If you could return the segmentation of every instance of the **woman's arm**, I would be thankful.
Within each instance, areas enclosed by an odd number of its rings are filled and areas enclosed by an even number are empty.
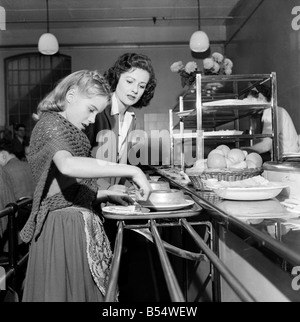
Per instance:
[[[60,172],[64,175],[69,177],[80,178],[89,178],[112,177],[123,177],[130,178],[138,185],[140,189],[143,189],[144,194],[143,199],[147,198],[151,190],[150,184],[146,176],[138,167],[124,164],[118,164],[105,161],[93,158],[83,157],[76,157],[72,156],[70,152],[61,150],[57,152],[54,156],[53,161]]]
[[[260,153],[258,154],[265,153],[271,151],[272,147],[272,139],[268,137],[265,138],[264,138],[259,142],[257,143],[252,146],[248,147],[250,151],[253,150],[255,152]],[[244,149],[243,147],[242,149]]]

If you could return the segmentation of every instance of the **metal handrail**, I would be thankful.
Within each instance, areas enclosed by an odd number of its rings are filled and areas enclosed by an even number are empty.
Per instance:
[[[17,261],[17,255],[18,240],[17,236],[18,232],[16,224],[16,214],[21,208],[31,204],[33,200],[30,198],[21,198],[17,202],[8,204],[4,209],[0,211],[0,219],[8,215],[8,224],[7,228],[8,232],[8,266],[9,268],[4,277],[7,282],[10,278],[14,278],[18,269],[27,261],[28,255],[27,253],[24,257]],[[14,284],[14,279],[12,283]]]
[[[226,265],[222,263],[222,262],[217,256],[205,243],[202,239],[192,227],[184,218],[181,221],[184,227],[190,234],[198,245],[203,250],[214,266],[220,274],[227,282],[233,290],[240,298],[242,300],[246,302],[253,302],[255,301],[254,297],[250,294],[240,281],[232,274]]]
[[[176,278],[173,270],[169,260],[165,249],[164,249],[162,241],[158,232],[157,227],[154,220],[150,221],[151,226],[151,230],[159,255],[161,262],[162,267],[165,277],[167,285],[172,301],[177,302],[184,302],[184,297],[182,293],[178,282]]]

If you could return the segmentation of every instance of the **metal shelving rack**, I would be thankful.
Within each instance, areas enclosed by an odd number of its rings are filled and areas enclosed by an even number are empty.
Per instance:
[[[204,145],[206,140],[236,141],[237,146],[241,140],[249,140],[251,145],[254,139],[267,137],[271,137],[273,141],[272,158],[273,161],[279,161],[278,125],[277,118],[278,113],[277,98],[277,91],[276,72],[268,74],[223,75],[217,75],[203,76],[197,73],[195,87],[191,87],[179,97],[179,102],[174,108],[169,110],[169,127],[171,142],[171,166],[174,166],[174,150],[175,140],[181,140],[181,155],[180,160],[181,170],[184,170],[184,139],[196,139],[196,159],[200,160],[204,159]],[[270,103],[266,104],[245,104],[242,99],[244,94],[256,86],[261,84],[266,84],[270,86],[272,95]],[[241,118],[249,117],[250,124],[248,133],[233,135],[218,135],[208,136],[205,132],[233,122],[235,128],[239,130]],[[272,107],[272,119],[273,129],[272,133],[268,134],[255,133],[252,121],[254,117],[262,114],[264,110]],[[174,125],[174,115],[178,115],[179,121]],[[187,134],[187,129],[193,130]],[[179,127],[179,133],[175,132]]]

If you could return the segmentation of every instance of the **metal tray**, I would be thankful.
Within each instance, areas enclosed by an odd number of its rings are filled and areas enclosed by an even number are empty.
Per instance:
[[[193,206],[186,208],[178,210],[166,211],[159,211],[139,212],[135,212],[131,213],[125,212],[123,213],[119,210],[116,214],[111,211],[107,211],[108,207],[102,208],[102,213],[104,217],[108,219],[121,220],[140,220],[144,219],[148,220],[151,219],[155,219],[184,218],[199,215],[203,208],[196,203],[194,203]],[[125,209],[127,207],[124,207],[124,211]]]

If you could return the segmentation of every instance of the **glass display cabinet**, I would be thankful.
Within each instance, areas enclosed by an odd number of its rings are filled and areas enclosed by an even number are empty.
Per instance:
[[[213,144],[227,144],[233,147],[250,146],[256,141],[265,137],[272,137],[272,142],[271,161],[279,161],[278,131],[277,118],[278,114],[276,72],[268,74],[223,75],[217,75],[203,76],[197,73],[195,85],[191,87],[179,96],[179,101],[174,108],[169,110],[169,128],[171,140],[171,165],[174,166],[176,157],[183,171],[184,170],[186,158],[184,149],[188,145],[192,146],[194,160],[204,159],[208,152],[213,148]],[[263,84],[269,86],[271,90],[271,100],[267,103],[257,103],[245,98],[245,94],[257,86]],[[271,107],[272,115],[272,133],[268,134],[262,134],[262,129],[261,120],[263,111]],[[180,158],[178,155],[179,150]]]

